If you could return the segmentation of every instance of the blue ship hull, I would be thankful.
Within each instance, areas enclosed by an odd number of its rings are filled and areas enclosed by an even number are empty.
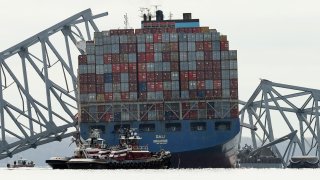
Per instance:
[[[110,145],[114,145],[118,144],[118,134],[115,127],[124,126],[124,127],[137,128],[139,133],[142,138],[140,142],[141,145],[148,145],[150,151],[158,151],[162,149],[169,150],[172,154],[172,167],[177,168],[226,168],[235,167],[236,163],[236,157],[238,138],[240,127],[239,118],[235,118],[233,119],[199,120],[167,121],[136,121],[118,122],[80,123],[81,132],[81,136],[85,139],[89,137],[90,130],[94,128],[98,128],[102,130],[101,137]],[[169,131],[165,128],[167,123],[180,123],[182,127],[174,131]],[[148,131],[140,130],[141,124],[153,124],[155,128]],[[222,122],[230,123],[226,129],[221,129],[217,128],[217,124]],[[206,125],[199,129],[194,129],[191,124],[199,122]]]

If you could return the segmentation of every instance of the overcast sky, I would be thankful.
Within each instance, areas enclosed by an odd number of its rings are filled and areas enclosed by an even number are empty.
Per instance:
[[[199,0],[195,1],[183,0],[158,1],[154,0],[76,0],[57,0],[53,1],[45,0],[30,0],[26,1],[14,0],[0,0],[1,5],[0,18],[1,25],[0,32],[0,52],[70,16],[90,7],[94,14],[109,12],[109,16],[101,19],[99,23],[100,30],[123,27],[123,14],[128,13],[130,26],[135,29],[140,27],[139,7],[149,7],[153,5],[159,5],[167,18],[171,12],[174,18],[181,18],[183,12],[192,12],[194,18],[199,18],[201,25],[216,29],[223,34],[228,35],[231,49],[238,50],[239,74],[239,89],[240,99],[247,100],[257,86],[261,77],[272,81],[320,89],[318,70],[320,66],[320,32],[320,2],[316,0],[270,0],[266,1],[254,0],[226,0],[222,1],[208,0]]]

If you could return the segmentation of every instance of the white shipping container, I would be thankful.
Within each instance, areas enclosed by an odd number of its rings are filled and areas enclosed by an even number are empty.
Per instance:
[[[114,92],[113,91],[113,84],[111,83],[105,83],[104,86],[104,91],[108,93]]]
[[[237,60],[230,60],[230,69],[232,69],[236,70],[237,68]]]
[[[178,42],[178,34],[176,33],[171,33],[170,36],[170,42]]]
[[[104,74],[104,65],[96,65],[96,74]]]
[[[180,52],[184,52],[188,51],[188,43],[186,42],[181,42],[180,40],[179,45],[179,50]]]
[[[111,73],[112,71],[112,64],[104,64],[104,73]]]
[[[140,42],[137,46],[137,50],[139,53],[142,52],[146,52],[145,48],[146,48],[145,44],[140,44]]]
[[[163,33],[162,36],[162,42],[170,42],[170,34],[168,33]]]
[[[174,81],[179,80],[179,72],[171,72],[171,80],[173,80]]]
[[[196,60],[204,60],[204,52],[202,51],[197,51],[196,54]]]
[[[95,66],[93,63],[92,65],[88,65],[87,68],[88,68],[87,71],[89,73],[95,73]]]
[[[108,54],[112,53],[112,45],[110,44],[105,45],[103,46],[103,50],[104,54]]]
[[[180,52],[180,61],[188,61],[188,53],[186,52]]]
[[[195,61],[196,59],[196,53],[194,52],[188,52],[188,61]]]
[[[103,65],[104,63],[103,56],[101,55],[96,55],[95,60],[96,58],[96,64],[99,65]]]

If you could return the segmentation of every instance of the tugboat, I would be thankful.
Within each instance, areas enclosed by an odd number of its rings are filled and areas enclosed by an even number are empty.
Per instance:
[[[8,168],[13,168],[28,167],[34,167],[35,165],[36,164],[32,161],[28,161],[28,160],[21,157],[19,157],[21,158],[16,161],[14,161],[13,165],[9,164],[8,162],[7,167]]]
[[[150,169],[169,168],[171,163],[170,161],[171,153],[163,150],[159,152],[152,152],[148,151],[148,146],[139,146],[139,141],[141,138],[135,131],[134,129],[126,129],[120,130],[119,145],[115,146],[111,146],[107,147],[104,140],[100,138],[99,130],[96,129],[91,132],[90,138],[83,143],[79,143],[76,148],[74,152],[74,156],[70,158],[66,158],[62,159],[52,158],[46,161],[53,169],[66,169],[64,168],[73,169]]]

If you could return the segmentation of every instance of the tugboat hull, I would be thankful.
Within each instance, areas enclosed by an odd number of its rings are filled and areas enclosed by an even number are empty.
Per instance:
[[[66,169],[68,168],[67,163],[71,158],[67,157],[53,157],[48,160],[46,160],[46,163],[54,169]]]

